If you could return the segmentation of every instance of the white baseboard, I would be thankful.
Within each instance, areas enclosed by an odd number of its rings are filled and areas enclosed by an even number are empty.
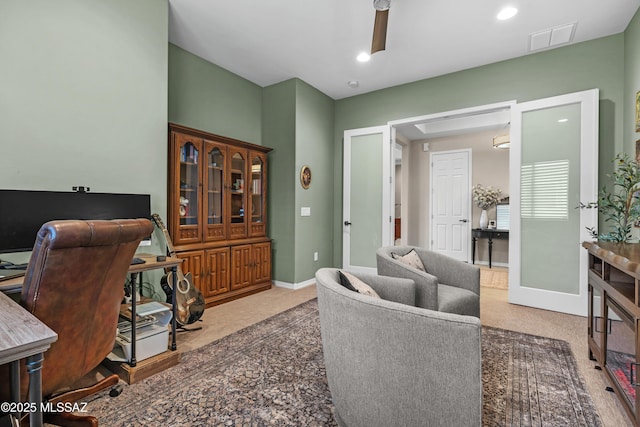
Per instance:
[[[492,262],[492,266],[508,268],[509,266],[509,264],[508,263],[496,262]],[[489,265],[488,261],[477,261],[476,260],[475,265],[480,265],[487,266]]]
[[[284,288],[288,289],[297,290],[315,284],[315,278],[314,278],[298,283],[293,283],[285,282],[274,280],[273,283],[275,286]]]

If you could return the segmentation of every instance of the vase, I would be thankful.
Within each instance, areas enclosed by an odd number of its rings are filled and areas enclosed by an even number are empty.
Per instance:
[[[488,225],[488,219],[487,210],[485,209],[483,209],[480,216],[479,225],[481,229],[487,229]]]

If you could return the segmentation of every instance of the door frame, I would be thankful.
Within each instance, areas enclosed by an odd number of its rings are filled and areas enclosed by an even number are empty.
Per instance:
[[[408,186],[409,178],[409,169],[408,162],[410,145],[410,141],[397,137],[395,127],[391,127],[391,134],[392,146],[400,146],[401,150],[401,207],[400,211],[401,225],[401,235],[399,245],[407,245],[407,239],[409,216],[408,202],[409,196]],[[396,185],[395,162],[392,168],[392,185],[393,193],[391,194],[392,200],[394,204],[392,212],[395,213],[395,193]],[[395,234],[392,240],[395,245]]]
[[[351,176],[350,170],[351,160],[351,137],[377,134],[381,134],[383,139],[382,148],[382,198],[381,235],[382,239],[381,246],[390,246],[393,242],[392,214],[393,200],[393,190],[392,186],[394,182],[391,167],[393,160],[392,152],[393,146],[391,134],[396,135],[389,125],[383,125],[364,128],[344,130],[343,149],[343,213],[342,218],[343,268],[353,271],[373,274],[377,274],[377,268],[352,266],[350,262],[350,227],[344,223],[350,220]]]
[[[588,260],[587,251],[580,247],[580,243],[591,239],[587,226],[598,226],[597,209],[580,209],[580,239],[576,243],[576,250],[580,250],[579,281],[579,294],[575,295],[520,286],[521,260],[520,252],[521,240],[520,202],[521,192],[520,184],[521,180],[520,171],[522,155],[522,112],[539,110],[562,104],[580,104],[581,111],[580,176],[580,200],[584,202],[598,201],[598,185],[599,89],[592,89],[520,103],[512,108],[510,159],[510,202],[509,287],[508,301],[511,303],[577,315],[586,316],[588,305]]]
[[[468,181],[467,186],[469,190],[469,196],[471,196],[472,175],[473,169],[472,163],[473,153],[472,148],[463,148],[465,149],[460,149],[432,152],[429,153],[429,201],[429,207],[428,212],[430,236],[429,241],[429,249],[433,250],[434,243],[433,235],[434,237],[433,229],[435,224],[434,220],[434,188],[435,182],[433,178],[433,174],[434,170],[433,165],[433,156],[444,154],[466,153],[468,157],[467,168],[467,175]],[[466,247],[466,257],[465,262],[469,262],[470,258],[471,240],[470,238],[472,222],[471,218],[472,212],[472,197],[467,197],[467,222],[465,227],[467,236]]]

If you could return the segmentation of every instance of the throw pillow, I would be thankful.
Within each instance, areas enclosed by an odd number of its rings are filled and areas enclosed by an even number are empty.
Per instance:
[[[395,259],[407,265],[422,271],[426,272],[424,265],[419,256],[413,248],[411,251],[404,255],[401,255],[393,253],[391,254],[393,259]]]
[[[375,298],[380,298],[380,296],[376,293],[374,289],[358,278],[352,274],[347,272],[339,271],[340,281],[341,284],[348,289],[362,294],[371,296]]]

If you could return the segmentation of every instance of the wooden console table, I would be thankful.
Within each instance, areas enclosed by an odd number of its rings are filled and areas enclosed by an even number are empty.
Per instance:
[[[487,229],[476,228],[472,230],[472,263],[475,264],[476,243],[477,239],[482,238],[488,238],[489,269],[492,267],[492,251],[493,239],[509,239],[509,230]]]
[[[640,244],[619,244],[611,242],[585,242],[581,245],[589,252],[588,271],[588,339],[589,357],[599,364],[634,425],[640,426],[640,394],[638,390],[640,375],[638,371],[640,364],[640,280]]]
[[[26,364],[29,375],[29,387],[28,396],[29,402],[33,404],[34,411],[30,412],[30,426],[42,426],[43,420],[41,404],[42,400],[41,389],[41,370],[43,359],[43,354],[58,337],[56,333],[4,293],[0,292],[0,364],[10,364],[10,385],[11,397],[13,402],[20,402],[20,359],[26,359]],[[19,414],[12,414],[13,417]]]

